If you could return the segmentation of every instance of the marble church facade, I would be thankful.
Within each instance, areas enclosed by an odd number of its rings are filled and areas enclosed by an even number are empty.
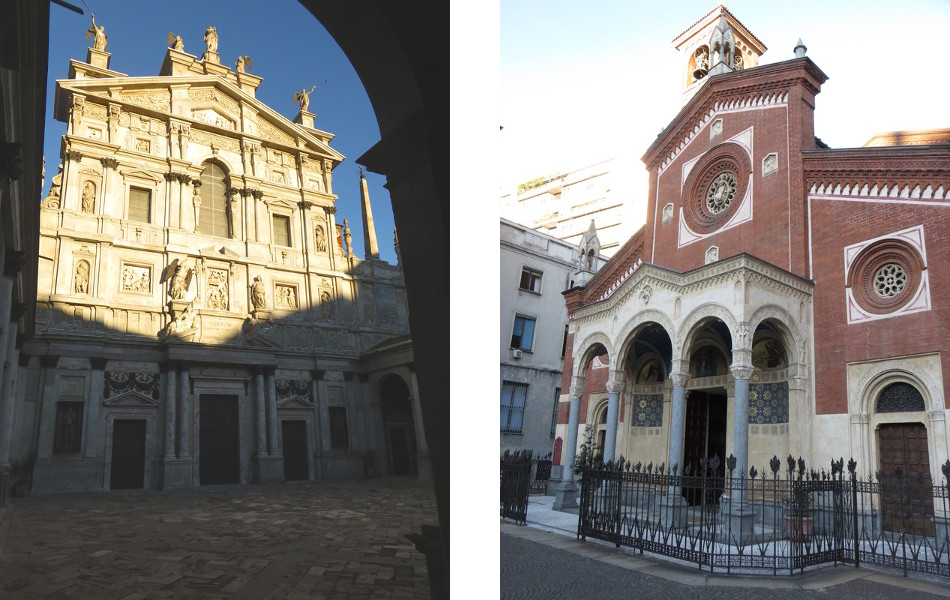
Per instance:
[[[300,95],[300,111],[292,122],[254,98],[262,78],[222,64],[206,33],[207,50],[200,58],[170,47],[158,76],[132,77],[110,70],[106,48],[90,48],[86,61],[71,60],[68,78],[57,82],[54,115],[65,124],[61,167],[41,208],[35,336],[21,349],[12,455],[20,467],[16,484],[35,490],[171,487],[397,474],[430,475],[408,326],[406,295],[401,269],[379,259],[365,179],[350,184],[362,195],[366,258],[353,256],[348,219],[338,225],[332,172],[344,157],[330,146],[333,135],[315,128],[305,94]]]
[[[832,458],[854,457],[862,474],[902,469],[904,473],[929,473],[936,483],[949,456],[947,436],[947,371],[950,366],[950,308],[943,299],[950,295],[947,200],[950,189],[950,130],[887,134],[858,149],[830,149],[814,136],[815,99],[827,77],[798,44],[791,59],[760,66],[764,45],[724,7],[718,7],[674,39],[684,66],[684,107],[644,154],[650,182],[646,223],[589,282],[565,293],[570,328],[555,443],[566,448],[557,465],[571,465],[588,427],[605,461],[623,456],[637,463],[696,468],[703,456],[736,456],[736,473],[763,472],[773,455],[803,457],[809,465],[828,467]],[[569,469],[560,469],[564,484],[554,506],[569,506],[575,494]],[[894,439],[910,451],[894,455]]]

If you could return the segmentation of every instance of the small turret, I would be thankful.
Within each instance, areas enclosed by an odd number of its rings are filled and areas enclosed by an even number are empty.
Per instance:
[[[573,276],[573,281],[575,286],[583,286],[591,279],[598,269],[598,260],[600,253],[601,245],[596,230],[593,218],[588,229],[579,240],[577,260],[575,265],[576,270]]]

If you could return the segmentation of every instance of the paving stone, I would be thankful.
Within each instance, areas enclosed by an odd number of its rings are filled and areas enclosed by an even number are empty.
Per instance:
[[[9,529],[0,557],[0,599],[10,600],[38,598],[116,600],[167,598],[190,600],[289,598],[429,598],[424,556],[405,543],[405,534],[419,529],[420,524],[437,522],[431,484],[405,479],[384,479],[356,482],[317,482],[288,486],[227,486],[168,491],[92,492],[17,498],[6,516]]]

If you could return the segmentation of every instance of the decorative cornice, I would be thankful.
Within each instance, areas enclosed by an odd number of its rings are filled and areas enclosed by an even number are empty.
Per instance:
[[[858,181],[852,176],[847,183],[836,182],[832,179],[826,182],[812,184],[808,192],[809,196],[836,196],[840,197],[905,199],[938,200],[950,199],[946,198],[944,185],[936,182],[929,183],[925,182],[897,183],[879,183],[883,179],[891,179],[882,175],[877,182]]]

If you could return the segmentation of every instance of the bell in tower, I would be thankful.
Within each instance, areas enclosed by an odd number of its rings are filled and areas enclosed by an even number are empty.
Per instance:
[[[687,103],[708,77],[758,66],[759,58],[766,51],[766,47],[730,12],[721,4],[708,13],[689,28],[674,38],[673,43],[684,59],[685,63],[683,105]]]

